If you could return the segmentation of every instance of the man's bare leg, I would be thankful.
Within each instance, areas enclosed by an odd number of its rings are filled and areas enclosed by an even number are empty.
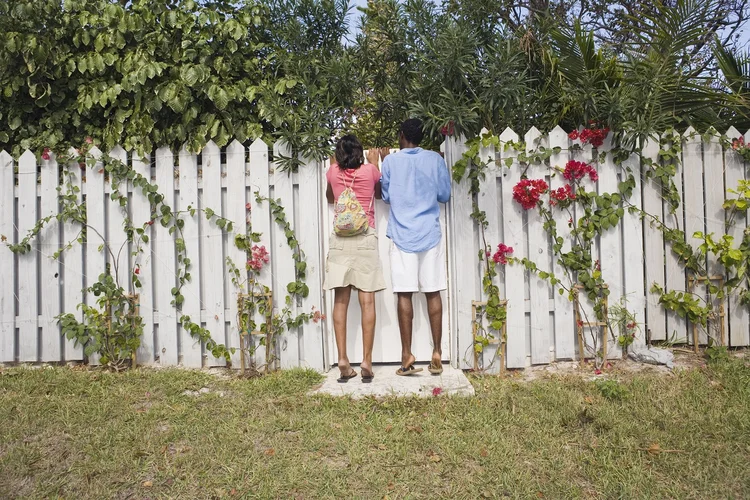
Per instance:
[[[442,351],[442,325],[443,313],[442,302],[440,292],[430,292],[425,294],[426,296],[427,306],[433,342],[433,351],[431,365],[437,367],[441,365]]]
[[[374,292],[364,292],[360,290],[358,295],[361,312],[361,321],[363,337],[363,359],[360,366],[363,376],[372,375],[372,356],[374,341],[376,318],[375,296]]]
[[[413,364],[416,360],[412,352],[413,305],[411,292],[398,292],[398,319],[402,348],[402,367],[407,368]]]

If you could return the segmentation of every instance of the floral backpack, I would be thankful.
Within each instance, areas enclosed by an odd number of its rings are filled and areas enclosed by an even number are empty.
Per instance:
[[[369,228],[369,222],[366,213],[352,188],[358,171],[358,169],[352,178],[351,184],[344,189],[339,196],[335,205],[334,225],[334,231],[336,235],[344,237],[356,236],[366,232]],[[370,207],[373,205],[371,199]]]

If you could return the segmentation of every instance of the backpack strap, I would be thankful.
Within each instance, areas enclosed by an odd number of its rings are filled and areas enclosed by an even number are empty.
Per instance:
[[[358,174],[359,169],[356,169],[353,176],[352,177],[351,182],[349,186],[346,185],[346,180],[344,176],[343,172],[340,172],[340,177],[342,181],[346,188],[351,189],[353,188],[353,185],[356,178],[357,172]]]

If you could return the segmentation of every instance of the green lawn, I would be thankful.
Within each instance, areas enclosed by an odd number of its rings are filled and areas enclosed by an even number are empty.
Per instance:
[[[750,367],[741,359],[671,375],[642,375],[601,387],[577,377],[521,382],[491,378],[475,378],[476,398],[374,399],[358,401],[305,395],[320,379],[314,372],[292,371],[250,380],[224,379],[207,373],[181,370],[142,370],[121,374],[65,369],[6,369],[0,376],[0,498],[349,498],[456,498],[499,497],[538,498],[600,497],[750,498]],[[211,392],[186,395],[206,386]]]

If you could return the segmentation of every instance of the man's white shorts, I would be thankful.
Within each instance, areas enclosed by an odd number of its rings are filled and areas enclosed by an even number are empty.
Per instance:
[[[445,239],[441,238],[440,243],[427,251],[418,253],[409,253],[401,250],[391,241],[390,260],[392,288],[394,293],[403,292],[421,292],[426,293],[440,291],[447,289],[447,266],[445,252]]]

